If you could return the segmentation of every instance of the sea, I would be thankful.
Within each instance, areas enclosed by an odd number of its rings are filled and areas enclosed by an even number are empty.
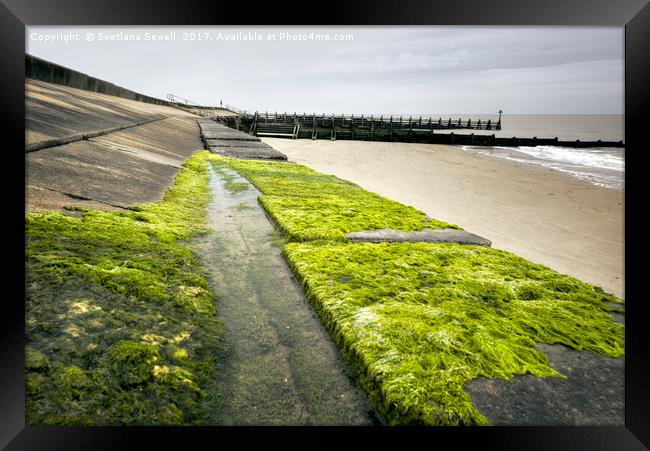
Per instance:
[[[600,147],[579,149],[555,146],[529,146],[509,147],[459,146],[465,151],[526,164],[541,166],[566,173],[595,185],[618,190],[624,190],[625,160],[625,148]],[[625,141],[624,132],[624,115],[509,115],[503,114],[502,119],[502,129],[498,131],[459,130],[454,133],[494,134],[498,137],[555,138],[571,141],[578,139],[582,141]],[[463,114],[448,114],[430,114],[422,116],[424,121],[431,117],[437,122],[438,118],[457,120],[461,118],[464,122],[470,117],[473,122],[479,119],[483,122],[490,120],[495,124],[499,115]],[[447,131],[435,131],[441,133]]]

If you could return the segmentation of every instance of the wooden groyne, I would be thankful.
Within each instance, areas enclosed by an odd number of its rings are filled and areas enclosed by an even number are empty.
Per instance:
[[[433,134],[433,130],[467,129],[484,130],[501,130],[501,121],[464,119],[460,118],[432,118],[396,116],[331,115],[272,113],[256,113],[243,114],[226,120],[227,125],[258,136],[281,136],[295,138],[328,139],[362,139],[383,141],[406,136]]]
[[[458,133],[451,130],[501,130],[501,115],[497,121],[466,118],[444,118],[391,116],[320,115],[313,114],[261,113],[242,113],[236,116],[214,118],[225,125],[256,136],[281,137],[295,139],[339,139],[440,144],[486,146],[536,146],[545,145],[580,148],[597,147],[624,147],[623,141],[588,141],[578,140],[570,141],[548,138],[497,137],[493,134]]]

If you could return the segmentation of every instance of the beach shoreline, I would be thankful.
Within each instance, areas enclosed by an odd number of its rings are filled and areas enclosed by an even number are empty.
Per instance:
[[[555,170],[471,153],[454,146],[425,144],[356,141],[292,140],[277,138],[263,138],[265,142],[287,155],[289,160],[351,181],[368,190],[419,209],[435,219],[455,223],[467,230],[491,240],[494,248],[506,250],[532,261],[598,286],[619,297],[624,298],[624,191],[597,186]]]

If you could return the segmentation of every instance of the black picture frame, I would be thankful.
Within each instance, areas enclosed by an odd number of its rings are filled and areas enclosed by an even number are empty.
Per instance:
[[[517,450],[640,450],[650,447],[650,371],[643,315],[645,256],[650,251],[647,237],[650,227],[643,220],[647,152],[643,140],[650,96],[649,58],[650,40],[650,7],[647,0],[478,0],[389,2],[384,0],[290,4],[185,0],[151,1],[47,0],[0,0],[0,93],[0,122],[5,130],[0,136],[4,149],[3,205],[6,217],[1,223],[5,254],[0,352],[0,445],[10,449],[57,449],[192,448],[203,442],[215,447],[256,445],[262,448],[337,448],[355,441],[357,446],[370,447],[420,446],[437,447],[473,444],[484,449]],[[24,167],[24,75],[25,25],[235,25],[536,25],[607,26],[625,27],[625,131],[626,153],[625,198],[626,338],[625,387],[625,427],[506,427],[466,428],[325,428],[95,427],[26,427],[24,395]]]

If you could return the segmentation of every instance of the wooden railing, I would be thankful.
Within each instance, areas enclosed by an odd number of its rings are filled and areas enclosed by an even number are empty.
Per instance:
[[[501,130],[501,121],[497,121],[481,119],[476,120],[459,118],[442,118],[422,117],[387,115],[372,116],[358,115],[327,115],[287,113],[267,112],[261,113],[260,112],[241,114],[241,121],[244,126],[257,123],[274,124],[299,124],[304,128],[362,128],[383,130],[388,129],[424,131],[430,130],[453,129]]]
[[[624,147],[623,141],[584,141],[580,140],[570,141],[562,141],[557,138],[543,138],[497,137],[493,134],[457,133],[449,130],[501,130],[501,120],[495,123],[491,120],[477,119],[432,118],[387,116],[321,115],[311,114],[257,113],[225,118],[223,124],[254,135],[283,137],[295,139],[339,139],[465,145],[488,146],[532,146],[545,145],[582,148],[591,147]],[[435,133],[436,130],[446,130],[446,132]]]

